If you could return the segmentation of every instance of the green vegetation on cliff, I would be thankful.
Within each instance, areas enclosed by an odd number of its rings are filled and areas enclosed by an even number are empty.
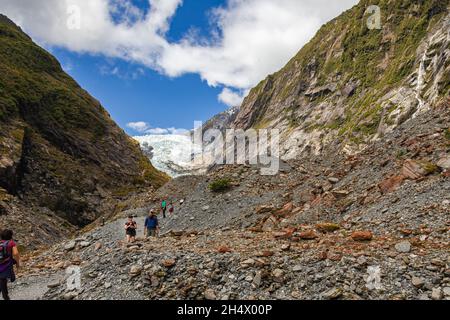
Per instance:
[[[290,60],[284,68],[267,78],[251,91],[242,106],[242,118],[238,115],[236,122],[236,127],[251,127],[260,128],[283,120],[289,129],[302,128],[307,132],[318,130],[334,131],[340,136],[358,144],[372,137],[377,133],[380,123],[393,124],[392,113],[403,107],[398,103],[385,106],[386,95],[402,87],[407,87],[410,91],[404,97],[418,103],[411,91],[415,90],[421,58],[418,53],[426,38],[448,13],[449,0],[361,0],[359,4],[322,26],[313,39],[303,47],[295,57]],[[442,100],[449,93],[448,59],[442,67],[444,73],[437,85],[438,99]],[[368,29],[367,22],[371,15],[366,9],[373,5],[378,5],[381,11],[381,29]],[[437,44],[424,48],[431,55],[444,49]],[[434,82],[430,80],[422,91],[426,92]],[[333,116],[322,117],[323,112]]]

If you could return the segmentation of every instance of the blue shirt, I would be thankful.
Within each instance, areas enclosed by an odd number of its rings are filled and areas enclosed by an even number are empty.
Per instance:
[[[158,225],[158,220],[156,216],[152,216],[154,217],[147,217],[145,221],[145,227],[148,229],[156,229],[156,228]]]

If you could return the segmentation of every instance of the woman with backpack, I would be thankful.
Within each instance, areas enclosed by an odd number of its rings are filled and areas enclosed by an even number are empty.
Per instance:
[[[15,281],[14,264],[18,269],[20,266],[20,261],[19,252],[17,248],[16,244],[13,240],[13,231],[9,230],[3,230],[0,234],[0,289],[4,300],[10,300],[8,292],[7,283],[8,279],[13,282]]]
[[[130,216],[129,215],[128,220],[125,224],[124,228],[126,232],[127,239],[127,243],[134,243],[136,239],[137,229],[137,225],[136,221],[133,220],[133,216]]]

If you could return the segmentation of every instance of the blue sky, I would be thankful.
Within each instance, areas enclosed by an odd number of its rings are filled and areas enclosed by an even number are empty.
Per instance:
[[[226,105],[218,101],[218,95],[222,89],[210,87],[195,74],[189,74],[174,78],[164,76],[155,71],[136,64],[125,62],[119,59],[108,59],[103,57],[78,54],[62,49],[53,49],[52,53],[58,58],[64,68],[81,86],[102,103],[116,122],[130,134],[136,134],[136,132],[125,125],[131,122],[146,121],[153,127],[162,128],[173,127],[191,129],[195,120],[206,121],[214,115],[226,109]],[[117,73],[112,73],[117,69]]]
[[[76,79],[81,86],[102,103],[116,122],[130,134],[138,134],[135,130],[127,127],[127,123],[142,121],[148,122],[151,127],[160,128],[179,128],[192,129],[195,121],[205,121],[229,107],[217,99],[222,89],[211,87],[196,74],[189,74],[174,78],[164,76],[155,71],[138,64],[126,62],[120,59],[115,59],[76,53],[66,49],[49,47],[48,49],[58,58],[66,72]],[[172,21],[170,30],[166,36],[172,41],[179,41],[189,29],[194,29],[206,38],[209,34],[209,11],[213,8],[224,4],[225,0],[185,0]],[[148,9],[147,1],[133,1],[142,8]],[[117,69],[117,73],[112,72]]]
[[[151,134],[173,128],[193,129],[194,121],[206,121],[212,116],[232,106],[240,105],[249,90],[270,74],[279,70],[309,41],[323,24],[355,5],[359,0],[120,0],[0,0],[0,13],[5,14],[19,25],[38,43],[46,48],[58,58],[66,71],[104,105],[115,121],[131,135]]]

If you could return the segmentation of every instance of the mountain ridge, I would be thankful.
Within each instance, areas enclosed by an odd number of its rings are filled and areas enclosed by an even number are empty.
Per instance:
[[[259,128],[280,128],[283,135],[282,153],[284,158],[293,158],[304,152],[320,153],[324,145],[335,142],[341,144],[344,151],[355,152],[365,146],[369,140],[378,138],[415,114],[438,104],[445,103],[450,91],[450,56],[448,48],[450,42],[449,27],[450,17],[448,7],[450,1],[412,1],[407,3],[395,0],[370,1],[362,0],[359,4],[323,26],[309,43],[279,71],[269,76],[252,89],[244,101],[233,126],[240,129]],[[365,12],[369,5],[379,5],[382,16],[382,26],[380,30],[370,30],[365,23],[370,16]],[[418,85],[419,71],[426,69],[421,79],[422,83]],[[424,105],[419,101],[428,101]]]

